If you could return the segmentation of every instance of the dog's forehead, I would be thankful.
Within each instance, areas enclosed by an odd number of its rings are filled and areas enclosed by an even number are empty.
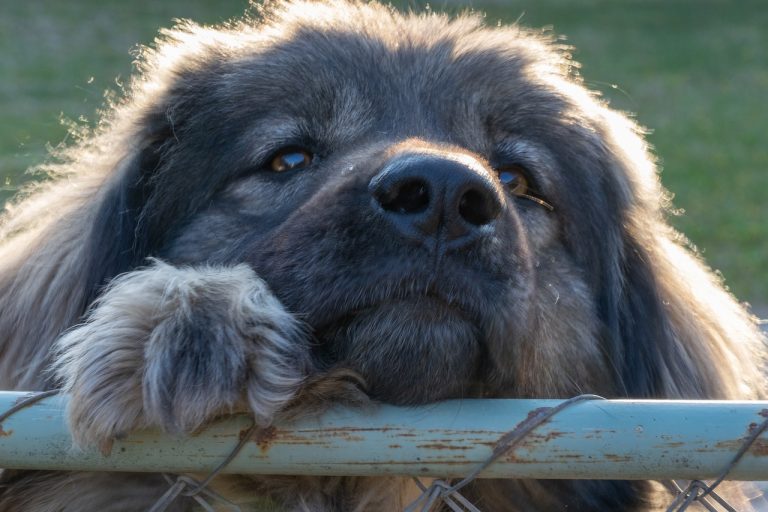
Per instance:
[[[435,33],[424,33],[429,20],[403,17],[396,26],[369,28],[362,32],[352,21],[324,26],[297,26],[284,34],[278,31],[271,41],[236,62],[227,93],[231,98],[232,88],[242,89],[237,96],[245,99],[244,108],[252,110],[254,117],[293,117],[307,124],[322,124],[344,134],[359,133],[365,129],[379,133],[418,135],[443,132],[458,138],[478,138],[497,118],[508,119],[511,111],[522,111],[521,102],[525,96],[525,109],[531,110],[536,100],[532,83],[541,78],[535,66],[557,59],[550,54],[540,55],[542,45],[513,30],[480,29],[467,20],[435,21]]]

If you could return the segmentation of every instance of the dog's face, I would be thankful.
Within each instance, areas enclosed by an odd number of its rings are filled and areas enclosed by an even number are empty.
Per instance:
[[[143,191],[154,217],[143,219],[161,257],[173,263],[249,263],[287,307],[313,329],[318,366],[349,366],[362,374],[373,397],[397,403],[416,403],[448,397],[491,395],[561,395],[587,389],[615,392],[607,380],[599,310],[610,297],[600,296],[620,248],[621,229],[637,191],[621,166],[622,151],[607,133],[610,121],[597,102],[570,79],[566,59],[547,44],[514,28],[496,31],[480,27],[475,19],[402,18],[376,6],[317,7],[312,15],[288,8],[259,31],[222,35],[196,58],[175,65],[172,85],[147,115],[158,132],[149,164],[155,174]]]
[[[454,397],[562,397],[587,392],[608,396],[739,399],[764,397],[764,340],[751,319],[698,260],[686,251],[662,216],[664,196],[647,149],[633,124],[589,93],[572,73],[567,54],[550,40],[515,27],[485,28],[479,16],[404,15],[367,0],[268,1],[262,18],[211,28],[183,24],[162,36],[156,50],[147,50],[125,101],[108,110],[99,130],[68,151],[53,169],[59,177],[21,202],[2,222],[0,289],[0,381],[19,390],[59,386],[70,396],[69,423],[79,443],[107,447],[119,434],[149,425],[189,433],[228,410],[247,406],[260,426],[339,398],[361,398],[345,379],[359,373],[373,399],[410,405]],[[632,510],[647,505],[644,482],[477,481],[461,491],[469,500],[497,510]],[[362,500],[397,497],[391,489],[318,482],[277,490],[287,508],[319,508],[316,498],[336,509],[355,493]],[[48,491],[71,483],[67,473],[62,480],[10,483],[10,496],[0,491],[0,507],[9,510],[62,501]],[[92,506],[109,486],[95,482],[97,491],[82,493]]]

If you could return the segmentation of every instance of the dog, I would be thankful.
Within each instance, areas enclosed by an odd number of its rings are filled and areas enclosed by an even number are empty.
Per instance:
[[[548,36],[516,26],[487,28],[479,15],[402,14],[382,5],[353,0],[288,0],[257,8],[256,15],[214,28],[184,22],[163,33],[155,49],[145,49],[126,96],[108,108],[98,127],[46,166],[52,177],[24,193],[8,207],[3,219],[0,282],[0,388],[32,390],[60,389],[72,398],[67,414],[76,443],[108,450],[113,439],[149,425],[183,436],[222,414],[248,409],[262,427],[289,409],[300,415],[307,389],[318,385],[339,399],[415,405],[453,398],[563,398],[589,392],[607,397],[749,399],[764,398],[764,340],[753,319],[664,219],[668,201],[640,127],[584,87],[567,50]],[[0,511],[147,510],[169,487],[161,476],[5,471],[0,489]],[[464,493],[484,510],[651,510],[657,488],[650,482],[477,480]],[[262,496],[286,510],[397,510],[404,505],[403,479],[222,477],[225,496],[241,503]],[[194,501],[179,498],[168,510],[189,510]]]

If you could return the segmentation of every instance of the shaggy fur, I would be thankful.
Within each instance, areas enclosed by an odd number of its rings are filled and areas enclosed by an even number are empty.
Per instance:
[[[665,194],[637,126],[582,87],[566,50],[543,35],[517,27],[485,28],[480,16],[402,15],[381,5],[333,0],[305,3],[299,0],[271,3],[257,17],[213,28],[184,23],[162,34],[154,49],[145,49],[127,97],[108,109],[100,126],[47,168],[55,176],[11,203],[3,219],[0,255],[0,389],[63,389],[73,396],[69,416],[77,443],[108,449],[113,438],[149,424],[177,433],[191,432],[216,415],[247,407],[264,426],[290,402],[300,410],[307,381],[349,397],[350,380],[331,376],[358,374],[372,400],[415,405],[455,397],[566,397],[587,391],[609,397],[754,399],[763,396],[763,340],[752,319],[664,221]],[[167,487],[157,475],[94,475],[45,472],[5,472],[0,489],[0,511],[145,510]],[[481,481],[466,490],[482,510],[640,510],[654,507],[651,485],[643,482]],[[218,489],[236,502],[267,496],[290,510],[397,510],[403,503],[397,478],[221,478]],[[298,168],[280,171],[273,163],[284,148],[307,159]],[[517,173],[525,175],[529,189],[510,186]],[[175,510],[189,510],[192,504],[179,500]]]

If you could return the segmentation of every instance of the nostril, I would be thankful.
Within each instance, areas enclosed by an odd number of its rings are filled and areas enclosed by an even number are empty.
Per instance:
[[[460,216],[466,221],[475,226],[482,226],[488,224],[499,215],[500,207],[497,202],[490,197],[482,192],[472,189],[470,189],[463,194],[460,199],[458,208]]]
[[[491,170],[469,155],[440,152],[436,151],[406,152],[394,156],[369,180],[367,188],[376,219],[381,219],[383,227],[392,229],[394,233],[410,241],[424,244],[432,250],[443,248],[453,250],[468,246],[492,233],[495,222],[504,210],[505,198],[503,191],[491,177]]]
[[[378,196],[377,199],[382,208],[387,211],[405,214],[421,213],[427,209],[429,205],[429,189],[424,181],[417,179],[413,179],[399,184],[385,193]]]

